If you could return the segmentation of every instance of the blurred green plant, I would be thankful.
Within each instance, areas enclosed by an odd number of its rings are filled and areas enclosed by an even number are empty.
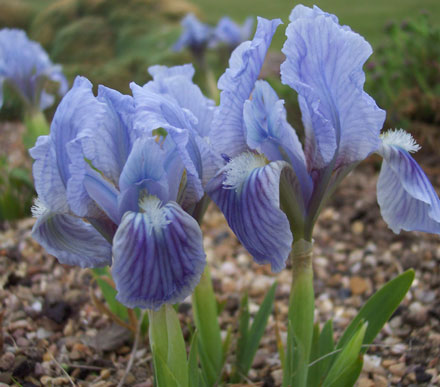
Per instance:
[[[427,13],[423,12],[402,24],[391,23],[384,28],[388,37],[381,46],[376,49],[374,55],[367,65],[367,69],[370,73],[367,84],[368,91],[376,100],[381,107],[386,109],[388,113],[388,121],[391,126],[401,126],[415,121],[435,125],[440,124],[440,27],[432,23]]]
[[[4,156],[0,158],[0,221],[18,219],[30,215],[30,210],[33,198],[35,194],[31,177],[29,171],[23,168],[16,167],[12,168],[8,165],[7,158]]]

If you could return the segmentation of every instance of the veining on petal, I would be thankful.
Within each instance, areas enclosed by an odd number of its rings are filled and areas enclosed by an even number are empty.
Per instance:
[[[414,153],[420,150],[421,146],[417,143],[411,134],[402,129],[395,129],[393,130],[391,129],[380,135],[381,138],[384,144],[400,147],[410,153]]]

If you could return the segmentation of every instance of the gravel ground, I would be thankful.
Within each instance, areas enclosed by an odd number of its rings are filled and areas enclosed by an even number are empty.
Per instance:
[[[382,220],[376,201],[376,187],[378,159],[372,158],[346,179],[322,214],[315,230],[314,262],[316,301],[316,321],[322,322],[333,317],[336,336],[340,334],[368,297],[387,281],[408,268],[415,268],[416,278],[408,295],[377,338],[365,357],[365,366],[357,386],[440,386],[440,246],[438,236],[414,232],[394,235]],[[128,330],[117,325],[101,312],[91,300],[90,291],[102,299],[89,271],[62,265],[44,251],[30,236],[34,219],[25,219],[14,223],[3,224],[0,233],[0,385],[43,386],[116,386],[123,376],[132,349],[133,337]],[[249,376],[248,384],[258,386],[279,386],[281,379],[280,361],[276,348],[276,329],[284,340],[287,334],[286,320],[291,274],[289,268],[274,277],[267,266],[257,266],[231,232],[218,210],[212,205],[208,211],[204,224],[205,246],[217,296],[225,306],[220,316],[221,327],[224,335],[229,327],[236,329],[240,297],[245,289],[249,292],[251,313],[255,313],[272,282],[278,280],[275,311],[269,322]],[[136,352],[132,369],[125,379],[125,386],[152,386],[151,356],[146,342],[142,340]],[[436,188],[440,188],[438,158],[429,158],[422,154],[423,162]],[[191,304],[188,300],[180,305],[180,317],[183,323],[191,321]],[[230,369],[232,354],[225,367],[226,374]]]

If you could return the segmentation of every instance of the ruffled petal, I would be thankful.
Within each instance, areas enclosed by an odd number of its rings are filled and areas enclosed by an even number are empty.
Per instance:
[[[377,107],[376,102],[362,89],[366,78],[361,68],[372,52],[371,46],[359,35],[351,31],[348,27],[339,25],[335,16],[323,12],[316,6],[312,9],[299,5],[292,11],[290,23],[286,31],[287,39],[283,48],[286,60],[281,67],[282,82],[290,86],[298,92],[307,137],[305,151],[308,159],[309,169],[318,169],[328,165],[337,152],[335,168],[363,159],[379,147],[379,134],[385,118],[385,112]]]
[[[245,102],[250,96],[258,77],[273,36],[277,28],[281,24],[281,20],[277,19],[269,21],[263,18],[258,18],[258,23],[256,32],[252,41],[248,41],[243,43],[235,49],[231,56],[229,63],[229,67],[221,77],[218,82],[218,88],[222,90],[220,98],[220,105],[214,114],[211,133],[212,143],[216,144],[216,148],[220,154],[224,153],[230,157],[234,157],[247,149],[243,121],[243,106]]]
[[[301,144],[295,131],[287,121],[283,100],[279,100],[277,95],[268,83],[264,81],[257,81],[251,100],[246,101],[244,107],[244,120],[246,127],[246,133],[247,145],[263,154],[271,161],[283,160],[291,164],[299,181],[301,188],[301,193],[300,197],[304,198],[304,203],[307,203],[312,191],[312,180],[308,174],[303,150]]]
[[[203,137],[208,135],[211,129],[211,123],[213,117],[215,102],[205,97],[198,86],[192,82],[192,77],[194,73],[194,69],[192,65],[185,65],[183,66],[177,66],[169,68],[165,66],[153,66],[149,68],[149,72],[153,77],[153,81],[148,82],[143,88],[153,92],[171,97],[181,108],[189,110],[196,118],[198,122],[193,122],[192,126],[197,132],[197,134]]]
[[[33,169],[33,173],[35,188],[42,203],[53,211],[62,213],[67,212],[69,208],[66,197],[66,189],[58,170],[57,165],[55,147],[50,137],[51,136],[40,136],[37,141],[35,146],[29,150],[30,155],[34,158]]]
[[[174,44],[173,49],[175,51],[180,51],[187,47],[194,49],[201,49],[208,42],[212,35],[212,28],[209,26],[199,21],[193,13],[188,14],[182,19],[181,24],[183,28],[183,31],[177,42]]]
[[[267,166],[263,157],[248,152],[240,155],[230,161],[207,186],[207,192],[226,217],[229,225],[240,241],[252,255],[257,263],[262,264],[270,263],[273,272],[278,272],[285,267],[285,262],[289,255],[293,239],[287,215],[280,208],[279,182],[282,169],[290,166],[284,161],[271,162]]]
[[[45,210],[39,216],[32,230],[32,236],[38,243],[44,247],[47,252],[55,256],[61,263],[71,265],[76,265],[83,268],[90,267],[99,267],[111,264],[112,257],[111,244],[104,239],[93,226],[76,217],[66,214],[61,214],[55,213]]]
[[[377,194],[382,216],[389,226],[395,233],[399,233],[401,229],[408,231],[419,231],[440,234],[440,202],[439,198],[424,172],[418,164],[411,156],[408,152],[400,147],[386,144],[383,143],[379,151],[384,159],[378,181],[377,186]]]
[[[172,304],[182,301],[190,294],[199,281],[205,265],[205,255],[203,250],[202,235],[197,222],[174,202],[170,202],[162,207],[155,197],[149,197],[145,203],[145,213],[129,212],[125,214],[114,238],[113,249],[114,260],[112,274],[118,291],[117,300],[130,307],[138,307],[158,310],[163,303]]]

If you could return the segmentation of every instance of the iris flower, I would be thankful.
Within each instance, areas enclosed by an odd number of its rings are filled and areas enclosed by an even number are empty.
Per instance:
[[[3,103],[3,87],[5,83],[10,87],[16,91],[27,105],[36,111],[43,110],[52,105],[54,101],[54,96],[50,94],[45,90],[48,81],[58,82],[58,93],[61,97],[65,94],[68,88],[68,83],[61,70],[61,66],[52,64],[47,54],[38,42],[30,41],[23,30],[3,28],[0,32],[0,108]]]
[[[179,302],[189,295],[198,282],[205,266],[202,236],[198,223],[185,209],[193,209],[203,196],[202,169],[200,151],[193,133],[197,115],[203,123],[203,116],[208,120],[212,105],[191,82],[193,70],[191,66],[176,68],[159,67],[151,70],[155,79],[144,87],[132,85],[134,97],[124,95],[100,85],[97,98],[92,94],[92,85],[84,78],[78,77],[56,111],[49,136],[40,137],[31,153],[35,160],[33,169],[38,198],[34,211],[38,218],[33,230],[33,237],[62,263],[90,267],[112,265],[112,272],[118,292],[117,299],[129,307],[157,309],[163,304]],[[180,107],[170,94],[174,91],[166,89],[167,78],[173,78],[185,83],[200,98],[192,113],[191,106]],[[160,128],[167,132],[160,139],[153,137],[154,114],[148,114],[149,122],[144,120],[145,113],[158,107],[164,109],[155,116],[177,124],[179,117],[185,125],[175,126],[164,122]]]
[[[225,16],[220,19],[216,27],[214,32],[214,36],[212,45],[219,43],[223,43],[227,45],[232,48],[234,48],[244,41],[248,40],[251,35],[254,23],[254,19],[252,17],[248,17],[245,21],[242,26],[239,25],[229,18]]]
[[[372,153],[379,153],[384,159],[377,186],[379,206],[383,217],[394,232],[398,233],[401,229],[440,233],[440,201],[426,176],[411,155],[418,147],[410,135],[401,130],[380,133],[386,114],[363,89],[365,77],[362,67],[372,52],[371,46],[359,35],[346,26],[341,26],[335,16],[324,12],[316,6],[312,9],[298,4],[292,11],[283,49],[286,59],[281,68],[281,81],[297,92],[305,131],[305,143],[303,148],[294,129],[287,123],[284,103],[267,82],[257,79],[273,35],[281,20],[259,19],[256,33],[252,41],[242,43],[232,54],[228,68],[219,81],[218,86],[222,90],[220,106],[214,115],[212,141],[227,162],[208,185],[207,191],[225,215],[232,230],[258,263],[270,263],[273,271],[277,272],[284,268],[294,240],[311,240],[313,227],[324,204],[341,180],[360,162]]]
[[[189,13],[182,19],[181,24],[183,28],[183,31],[177,42],[174,44],[173,49],[178,52],[183,50],[185,48],[190,48],[194,54],[199,55],[203,52],[209,43],[213,35],[213,28],[210,26],[201,22],[197,18],[193,13]]]

